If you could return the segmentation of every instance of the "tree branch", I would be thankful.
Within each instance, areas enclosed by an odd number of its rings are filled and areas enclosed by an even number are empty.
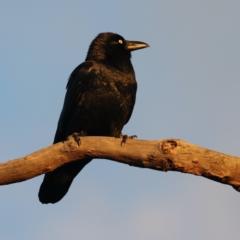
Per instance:
[[[79,159],[79,160],[88,157],[95,158],[102,158],[111,160],[137,167],[146,168],[162,171],[176,171],[193,174],[198,176],[202,176],[221,183],[231,185],[235,190],[240,191],[240,158],[220,153],[210,150],[176,139],[159,140],[153,141],[127,139],[126,143],[121,144],[122,139],[109,137],[81,137],[81,142],[80,147],[70,135],[69,140],[55,144],[40,150],[22,158],[13,160],[0,164],[0,185],[4,185],[24,181],[53,170],[66,163]]]

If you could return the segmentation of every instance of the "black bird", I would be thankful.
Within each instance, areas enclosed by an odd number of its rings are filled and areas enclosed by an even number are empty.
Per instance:
[[[135,103],[137,84],[133,67],[131,63],[131,51],[148,47],[149,45],[145,43],[136,41],[128,41],[118,34],[108,32],[106,33],[101,33],[94,39],[90,45],[85,62],[76,67],[70,75],[67,85],[67,90],[63,107],[59,120],[53,144],[65,140],[70,135],[77,132],[83,132],[90,136],[105,136],[122,137],[121,131],[123,127],[130,119]],[[55,203],[62,199],[67,192],[74,178],[92,159],[87,158],[83,160],[72,162],[64,165],[46,174],[39,190],[39,200],[43,203]]]

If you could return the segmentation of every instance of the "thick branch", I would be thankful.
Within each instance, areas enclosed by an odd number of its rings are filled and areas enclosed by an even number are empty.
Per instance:
[[[103,158],[131,165],[136,167],[147,168],[162,171],[177,171],[205,177],[218,182],[231,185],[238,191],[240,191],[240,158],[220,153],[199,147],[195,145],[179,140],[175,139],[159,140],[155,141],[137,140],[128,139],[127,142],[121,145],[121,139],[108,137],[81,137],[81,143],[80,147],[71,136],[68,141],[58,143],[33,153],[27,156],[0,164],[0,185],[9,184],[26,180],[53,170],[62,165],[69,162],[87,157],[96,158]]]

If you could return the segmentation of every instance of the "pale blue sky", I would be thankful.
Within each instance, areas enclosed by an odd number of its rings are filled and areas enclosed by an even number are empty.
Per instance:
[[[131,120],[124,129],[124,133],[135,134],[141,139],[162,139],[172,137],[181,139],[211,149],[240,157],[240,129],[239,125],[240,81],[240,1],[207,0],[197,1],[184,0],[148,1],[131,0],[113,1],[42,1],[0,1],[0,130],[0,161],[2,162],[27,155],[52,143],[64,98],[67,79],[72,70],[84,60],[89,44],[98,33],[108,31],[119,33],[126,39],[148,42],[150,48],[134,52],[132,59],[138,82],[137,102]],[[240,234],[239,222],[240,218],[240,194],[230,187],[202,178],[185,174],[170,172],[165,173],[146,169],[141,169],[105,160],[95,160],[84,169],[75,180],[69,192],[62,201],[54,205],[42,205],[38,200],[37,194],[43,175],[25,182],[0,187],[0,239],[8,240],[43,239],[66,239],[143,240],[147,239],[184,240],[238,239]]]

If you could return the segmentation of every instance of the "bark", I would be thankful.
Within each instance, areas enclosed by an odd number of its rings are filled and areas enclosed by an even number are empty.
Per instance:
[[[97,159],[102,158],[107,159],[137,167],[146,168],[162,171],[176,171],[184,173],[188,173],[204,177],[225,184],[231,185],[235,190],[240,191],[240,158],[220,153],[197,146],[178,139],[172,139],[151,141],[145,140],[127,139],[126,143],[121,144],[123,139],[107,137],[81,137],[81,141],[80,146],[71,136],[67,141],[58,143],[45,148],[24,157],[6,162],[0,164],[0,185],[4,185],[24,181],[53,170],[66,163],[79,159],[78,161],[86,157],[89,157]]]

